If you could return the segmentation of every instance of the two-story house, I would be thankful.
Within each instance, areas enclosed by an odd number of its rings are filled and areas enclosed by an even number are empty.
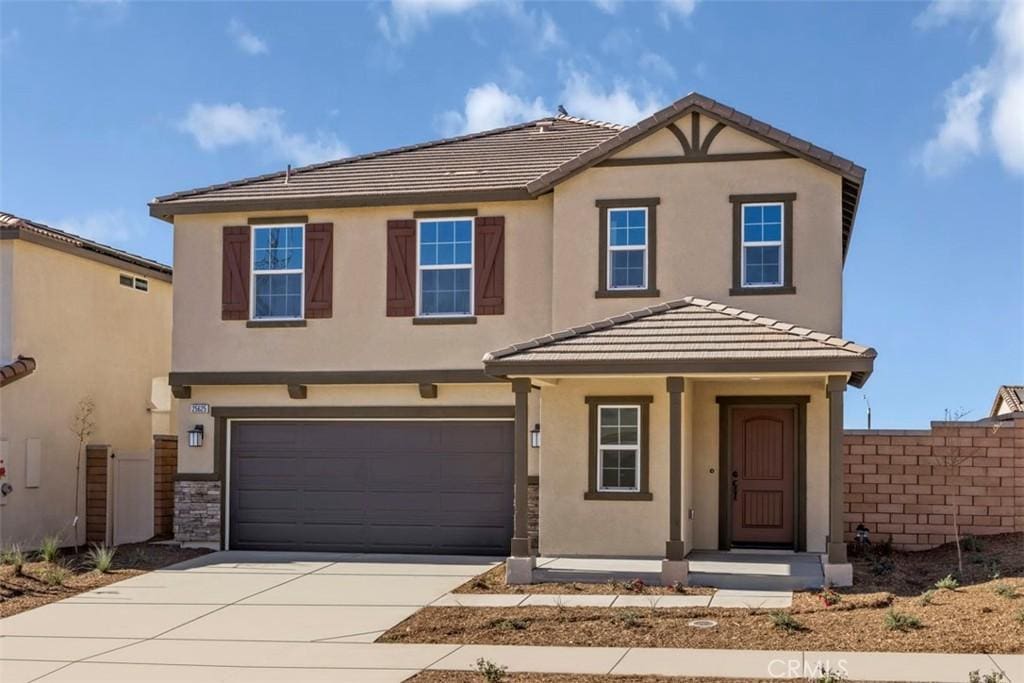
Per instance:
[[[851,580],[843,542],[841,439],[844,389],[868,379],[876,352],[842,339],[842,278],[865,169],[697,93],[630,127],[561,116],[168,195],[152,201],[150,214],[174,222],[176,273],[171,383],[177,397],[212,406],[208,416],[180,409],[180,436],[203,429],[203,444],[181,449],[176,496],[179,539],[229,548],[508,554],[509,581],[528,581],[534,562],[528,527],[529,482],[539,480],[539,554],[662,557],[664,580],[685,579],[689,550],[773,547],[821,555],[827,578],[838,584]]]

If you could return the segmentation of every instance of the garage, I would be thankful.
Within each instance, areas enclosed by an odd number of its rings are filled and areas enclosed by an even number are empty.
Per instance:
[[[228,545],[234,549],[295,550],[353,552],[468,554],[502,555],[509,553],[513,516],[513,422],[507,421],[461,420],[363,420],[341,421],[231,420],[230,436]]]

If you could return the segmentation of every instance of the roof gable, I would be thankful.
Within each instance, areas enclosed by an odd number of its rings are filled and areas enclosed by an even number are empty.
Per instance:
[[[616,373],[618,368],[627,368],[634,372],[734,372],[811,371],[851,372],[850,384],[862,386],[872,371],[875,350],[838,337],[779,321],[705,299],[687,297],[680,300],[661,304],[543,336],[488,353],[482,358],[490,374],[513,374],[526,371],[544,373],[544,369],[568,372]]]
[[[1024,385],[1002,385],[997,392],[990,414],[993,418],[997,415],[1002,404],[1006,405],[1010,412],[1020,412],[1024,411]]]

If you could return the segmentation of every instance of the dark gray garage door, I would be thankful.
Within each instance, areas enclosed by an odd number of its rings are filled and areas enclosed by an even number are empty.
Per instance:
[[[513,514],[513,426],[512,422],[444,421],[367,421],[253,422],[232,422],[231,435],[229,545],[235,549],[311,550],[361,552],[505,554],[509,551]]]

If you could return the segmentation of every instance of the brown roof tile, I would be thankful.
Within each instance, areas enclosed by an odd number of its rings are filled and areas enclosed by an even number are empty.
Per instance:
[[[4,365],[0,365],[0,387],[5,386],[34,372],[36,368],[36,361],[29,357],[19,356],[16,360]]]
[[[489,373],[506,375],[527,371],[538,373],[554,368],[563,371],[573,367],[593,373],[627,367],[663,372],[731,371],[773,372],[773,368],[830,372],[852,372],[851,383],[861,387],[872,370],[876,351],[841,338],[757,315],[737,308],[695,297],[686,298],[634,311],[523,342],[486,354],[483,359]]]

